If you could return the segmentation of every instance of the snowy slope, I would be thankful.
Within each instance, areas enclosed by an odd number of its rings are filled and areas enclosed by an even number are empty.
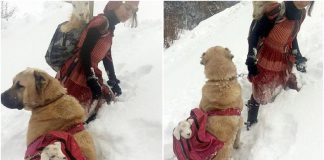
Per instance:
[[[139,21],[139,27],[135,29],[128,28],[121,24],[116,27],[114,41],[112,48],[112,52],[117,76],[121,81],[120,85],[123,90],[123,94],[120,98],[120,101],[111,105],[102,107],[96,120],[88,126],[89,131],[92,133],[97,146],[98,153],[102,159],[161,159],[162,133],[161,115],[162,109],[162,90],[161,86],[162,82],[162,63],[161,59],[162,43],[162,2],[151,2],[147,1],[140,3],[138,15]],[[14,18],[8,21],[2,21],[1,38],[1,93],[11,85],[13,76],[27,67],[34,67],[43,69],[54,76],[55,74],[46,63],[44,57],[52,36],[58,24],[68,19],[72,7],[68,4],[63,2],[32,2],[33,7],[27,2],[10,2],[18,7]],[[1,109],[1,159],[8,160],[12,160],[23,159],[24,153],[26,148],[25,143],[26,132],[30,112],[14,110],[10,110],[2,106]],[[106,2],[95,2],[95,14],[100,13],[105,6]],[[104,70],[103,65],[99,66]]]
[[[302,91],[298,92],[292,90],[282,91],[274,103],[262,106],[259,115],[259,123],[248,132],[244,127],[241,137],[242,145],[240,149],[234,152],[234,158],[238,160],[303,160],[307,159],[318,160],[322,159],[323,125],[322,100],[323,92],[323,3],[318,1],[315,4],[312,17],[307,17],[304,22],[299,33],[298,38],[299,44],[302,54],[308,58],[307,67],[308,73],[302,74],[294,70],[299,78],[300,84],[303,85]],[[244,64],[247,52],[247,38],[249,26],[252,19],[252,6],[251,2],[242,2],[200,23],[196,28],[191,31],[187,31],[181,35],[181,39],[176,41],[173,46],[165,50],[164,59],[164,104],[163,111],[164,159],[174,159],[172,148],[172,131],[179,121],[188,117],[191,109],[198,106],[201,98],[201,88],[205,81],[203,70],[203,66],[199,64],[201,54],[211,46],[219,45],[228,47],[234,55],[234,62],[237,67],[238,73],[248,73],[245,64]],[[245,103],[251,95],[251,85],[245,77],[238,79],[243,89],[243,97]],[[245,121],[247,113],[246,106],[242,113]]]

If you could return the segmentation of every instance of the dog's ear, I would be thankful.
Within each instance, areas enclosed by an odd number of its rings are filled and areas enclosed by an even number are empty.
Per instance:
[[[189,119],[187,120],[190,124],[191,125],[192,125],[194,121],[193,119]]]
[[[206,52],[205,52],[201,55],[201,59],[200,63],[201,65],[205,65],[207,61],[207,60],[205,56],[206,56]]]
[[[39,94],[41,94],[42,91],[45,87],[47,83],[45,76],[45,74],[39,71],[35,70],[34,73],[35,82],[36,92]]]
[[[232,60],[234,57],[234,55],[232,55],[230,50],[227,48],[225,48],[225,51],[226,57]]]
[[[174,137],[178,140],[180,140],[180,131],[178,127],[178,125],[175,129],[174,127],[173,133]]]

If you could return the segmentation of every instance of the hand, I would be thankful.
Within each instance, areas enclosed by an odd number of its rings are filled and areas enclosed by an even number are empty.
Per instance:
[[[87,84],[88,86],[91,90],[92,94],[92,98],[95,99],[99,99],[99,98],[102,94],[102,92],[101,87],[96,77],[94,76],[90,77],[89,77],[87,81]]]
[[[306,72],[306,66],[305,62],[301,62],[303,63],[296,63],[296,69],[301,72],[304,73]]]
[[[122,94],[122,91],[118,84],[121,82],[117,79],[114,80],[108,80],[107,83],[111,88],[111,89],[116,96],[118,96]]]
[[[304,73],[306,72],[306,66],[307,58],[303,57],[301,54],[297,54],[296,56],[296,60],[295,65],[296,63],[296,69],[301,72]]]
[[[256,66],[257,61],[255,57],[256,56],[248,56],[246,60],[246,64],[248,69],[249,74],[249,78],[250,76],[254,76],[258,74],[257,65]]]

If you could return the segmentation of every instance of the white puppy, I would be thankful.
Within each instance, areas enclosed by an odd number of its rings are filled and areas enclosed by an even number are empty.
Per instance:
[[[177,140],[180,140],[180,136],[186,139],[192,138],[191,137],[192,135],[191,126],[193,123],[193,119],[187,119],[189,120],[184,120],[179,122],[178,126],[174,128],[173,134]]]
[[[61,142],[56,142],[53,144],[51,144],[45,147],[42,151],[41,156],[41,160],[65,160],[67,159],[65,155],[63,153],[61,149]]]
[[[259,20],[263,16],[265,9],[266,6],[270,4],[276,2],[274,1],[252,1],[253,5],[253,19]]]

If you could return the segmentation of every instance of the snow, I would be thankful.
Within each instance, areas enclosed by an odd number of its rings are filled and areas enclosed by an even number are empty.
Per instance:
[[[179,40],[168,49],[164,50],[162,38],[163,26],[163,2],[154,2],[144,1],[140,3],[138,16],[139,20],[139,28],[132,29],[119,24],[116,28],[112,50],[117,76],[121,81],[123,92],[119,102],[102,108],[99,112],[98,118],[87,127],[94,137],[99,156],[103,159],[160,159],[173,159],[172,142],[172,131],[179,121],[188,117],[191,109],[198,106],[201,96],[201,88],[204,83],[203,67],[199,63],[201,54],[208,48],[215,45],[227,46],[235,56],[234,61],[237,67],[238,73],[248,73],[244,64],[247,51],[247,36],[251,18],[252,6],[250,2],[242,2],[202,22],[193,31],[185,31]],[[299,43],[302,54],[308,58],[306,75],[295,71],[303,87],[300,92],[289,90],[281,92],[275,102],[261,107],[258,124],[248,131],[243,128],[241,137],[242,147],[234,152],[234,158],[238,160],[288,160],[323,159],[322,153],[323,147],[323,104],[322,100],[323,94],[323,1],[316,1],[313,12],[313,16],[305,19],[298,36]],[[71,9],[69,4],[61,2],[33,2],[11,1],[18,8],[14,17],[8,21],[2,21],[1,30],[1,76],[1,93],[11,86],[13,76],[27,67],[41,68],[54,76],[54,71],[46,64],[44,56],[57,24],[68,19]],[[26,149],[25,140],[30,112],[24,111],[11,110],[1,106],[1,159],[22,159]],[[239,81],[243,89],[243,100],[247,101],[251,93],[251,85],[244,76]],[[100,13],[104,7],[106,2],[100,1],[95,3],[95,14]],[[242,115],[246,119],[246,107]]]
[[[250,131],[246,131],[245,127],[242,128],[241,140],[242,144],[241,148],[234,151],[234,159],[239,160],[290,160],[323,159],[322,153],[323,147],[323,111],[322,107],[323,87],[323,1],[316,1],[314,8],[312,17],[306,17],[298,36],[299,45],[302,54],[308,58],[306,74],[294,70],[302,87],[300,93],[293,90],[282,91],[274,102],[260,107],[259,121]],[[174,45],[164,51],[164,60],[163,123],[163,139],[164,159],[170,160],[175,158],[172,149],[172,130],[180,121],[188,117],[192,108],[198,107],[201,96],[201,88],[205,81],[203,70],[203,66],[199,64],[201,54],[210,47],[217,45],[228,47],[232,52],[238,73],[248,73],[245,64],[244,64],[247,52],[247,39],[249,26],[252,19],[252,6],[251,2],[242,2],[202,22],[193,30],[184,32],[179,40],[175,41]],[[245,77],[239,79],[242,89],[244,103],[248,100],[251,94],[251,85]],[[245,106],[242,115],[246,121],[247,116],[247,109]]]
[[[161,86],[162,82],[162,57],[163,43],[162,38],[163,2],[154,2],[144,1],[140,2],[138,14],[139,24],[138,28],[132,29],[121,24],[116,25],[114,41],[112,48],[112,52],[117,76],[121,81],[120,87],[122,88],[123,93],[119,101],[113,104],[103,106],[98,115],[97,119],[87,127],[93,136],[98,151],[99,159],[139,159],[162,159],[161,149],[162,143],[162,90]],[[58,24],[68,19],[72,8],[69,4],[62,2],[46,2],[36,1],[32,3],[19,1],[20,2],[8,2],[17,7],[17,11],[14,17],[8,21],[2,21],[1,32],[1,73],[1,82],[1,93],[11,86],[13,77],[19,72],[23,70],[27,67],[33,67],[43,69],[53,76],[56,74],[46,63],[44,57],[48,46]],[[1,159],[23,159],[26,148],[25,140],[30,112],[26,111],[11,110],[2,106],[1,109],[1,154]],[[99,13],[104,9],[106,2],[98,1],[95,5],[94,11],[95,15]],[[104,71],[102,64],[100,68]],[[104,78],[108,79],[104,73]]]

